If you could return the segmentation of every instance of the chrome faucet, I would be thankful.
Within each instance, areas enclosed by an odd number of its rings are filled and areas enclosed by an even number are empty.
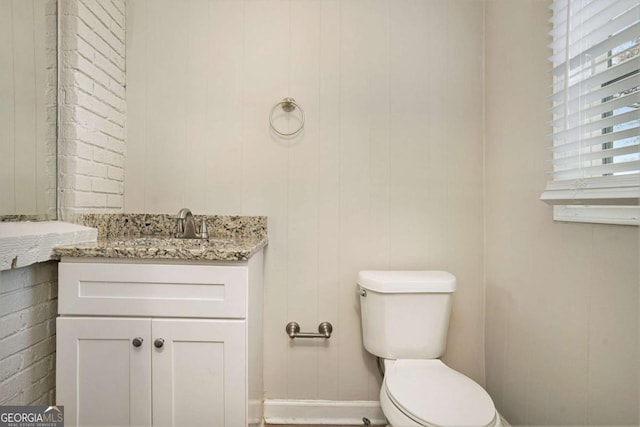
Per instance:
[[[197,233],[194,218],[192,212],[187,208],[183,208],[178,212],[177,223],[177,231],[175,234],[175,238],[199,238],[206,239],[209,237],[205,217],[202,221],[199,234]]]

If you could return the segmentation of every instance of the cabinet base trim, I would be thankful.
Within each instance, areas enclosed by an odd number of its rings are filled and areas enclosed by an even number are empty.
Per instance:
[[[291,424],[340,425],[363,425],[363,417],[368,418],[373,425],[385,425],[386,421],[378,401],[345,401],[311,400],[266,399],[264,405],[265,421],[269,424]]]

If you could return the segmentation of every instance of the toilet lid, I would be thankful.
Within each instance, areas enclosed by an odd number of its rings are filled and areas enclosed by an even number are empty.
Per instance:
[[[433,360],[397,360],[385,374],[384,380],[387,393],[396,406],[409,417],[423,424],[442,426],[486,426],[491,424],[497,414],[492,400],[483,388],[471,379],[448,367],[439,359]]]

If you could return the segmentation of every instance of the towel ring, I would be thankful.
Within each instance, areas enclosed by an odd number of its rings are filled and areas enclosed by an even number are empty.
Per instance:
[[[276,104],[272,109],[269,117],[270,125],[274,132],[282,136],[292,136],[298,133],[303,129],[305,121],[305,115],[303,110],[295,101],[295,99],[287,97],[281,101]],[[274,113],[280,105],[284,111],[288,113],[293,112],[297,107],[299,110],[301,115],[301,119],[299,127],[295,131],[288,133],[282,132],[276,128],[273,122],[273,117]]]

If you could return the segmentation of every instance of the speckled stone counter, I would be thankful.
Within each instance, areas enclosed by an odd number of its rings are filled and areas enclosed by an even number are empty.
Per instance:
[[[179,239],[172,237],[176,230],[176,216],[157,214],[86,214],[76,218],[75,222],[98,229],[98,240],[93,242],[55,247],[54,254],[58,257],[123,258],[146,259],[160,259],[214,261],[245,261],[268,244],[267,227],[267,218],[260,216],[209,216],[193,215],[197,226],[205,218],[210,239]]]

